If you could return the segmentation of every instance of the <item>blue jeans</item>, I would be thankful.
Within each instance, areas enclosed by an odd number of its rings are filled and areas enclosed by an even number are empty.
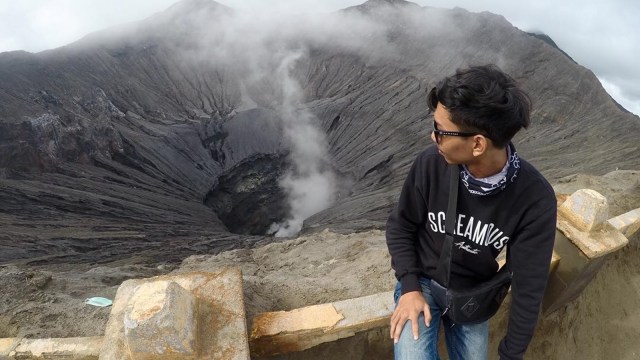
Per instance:
[[[447,316],[442,317],[442,311],[435,303],[431,295],[430,280],[426,278],[421,278],[420,283],[423,295],[429,305],[432,318],[428,328],[424,323],[424,313],[420,314],[418,321],[419,329],[419,339],[414,341],[410,319],[406,322],[400,336],[398,343],[394,345],[395,360],[439,360],[438,347],[438,339],[440,323],[444,325],[445,340],[450,360],[486,360],[488,355],[488,321],[479,324],[465,325],[453,324]],[[401,285],[398,281],[394,295],[394,300],[397,307],[401,292]]]

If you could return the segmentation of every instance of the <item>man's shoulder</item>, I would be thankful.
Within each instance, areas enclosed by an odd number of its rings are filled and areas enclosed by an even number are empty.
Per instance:
[[[555,193],[552,187],[546,178],[541,174],[539,170],[530,163],[524,159],[520,158],[520,173],[518,176],[518,181],[527,188],[526,192],[533,192],[538,197],[543,197],[549,200],[555,202]]]

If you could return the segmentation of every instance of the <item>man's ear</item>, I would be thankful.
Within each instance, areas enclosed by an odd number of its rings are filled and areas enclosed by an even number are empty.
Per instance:
[[[491,145],[487,142],[489,141],[485,136],[481,135],[477,135],[473,136],[473,156],[478,157],[484,154],[488,149],[488,147]]]

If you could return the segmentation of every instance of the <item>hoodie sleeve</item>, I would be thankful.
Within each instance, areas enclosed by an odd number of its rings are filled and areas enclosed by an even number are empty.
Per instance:
[[[391,264],[397,278],[401,283],[401,293],[404,294],[408,292],[420,290],[418,278],[421,271],[418,265],[416,246],[418,239],[418,229],[424,222],[426,211],[426,202],[419,185],[426,180],[420,178],[424,172],[420,165],[420,155],[413,164],[403,186],[398,203],[392,211],[388,219],[386,229],[386,239],[391,258]]]
[[[537,322],[541,303],[546,286],[555,237],[557,209],[555,197],[551,191],[551,195],[536,203],[524,221],[525,225],[515,238],[513,244],[509,246],[509,265],[513,273],[511,289],[512,301],[506,336],[500,342],[498,351],[501,360],[518,360],[522,359],[533,335]]]

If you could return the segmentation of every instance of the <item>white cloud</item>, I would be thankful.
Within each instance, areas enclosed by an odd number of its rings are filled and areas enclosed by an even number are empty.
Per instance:
[[[529,1],[489,0],[484,1],[468,0],[415,0],[420,5],[446,8],[461,7],[475,12],[488,11],[502,15],[516,26],[525,31],[538,30],[547,34],[578,63],[590,69],[599,77],[618,87],[619,94],[610,94],[619,102],[637,114],[627,100],[632,104],[640,101],[640,72],[636,57],[640,52],[640,22],[636,20],[640,11],[640,2],[631,0],[589,1],[569,0],[562,1],[548,0]],[[32,0],[24,1],[0,0],[0,51],[5,51],[22,49],[33,52],[61,46],[77,40],[89,33],[115,25],[142,19],[167,8],[178,0],[121,0],[99,1],[73,0]],[[265,14],[284,13],[308,13],[329,12],[361,3],[366,0],[220,0],[219,2],[239,10]]]
[[[605,87],[612,97],[630,111],[639,114],[636,104],[640,101],[640,70],[637,65],[637,54],[640,54],[640,23],[637,18],[640,13],[640,2],[631,0],[589,1],[572,0],[558,1],[553,0],[521,1],[495,0],[480,1],[470,0],[430,0],[427,5],[437,7],[450,8],[457,6],[475,12],[487,11],[502,15],[515,26],[525,31],[540,31],[550,36],[559,47],[581,65],[590,69],[601,79],[606,78],[609,84],[618,88]]]
[[[90,33],[120,24],[143,19],[170,6],[175,0],[137,0],[133,1],[119,0],[114,0],[106,2],[75,0],[34,0],[22,1],[0,0],[0,51],[23,50],[35,52],[62,46],[75,41]]]
[[[640,114],[640,100],[637,98],[633,99],[626,95],[622,89],[617,85],[608,81],[608,80],[600,76],[599,80],[604,88],[618,103],[631,112],[635,114]]]

